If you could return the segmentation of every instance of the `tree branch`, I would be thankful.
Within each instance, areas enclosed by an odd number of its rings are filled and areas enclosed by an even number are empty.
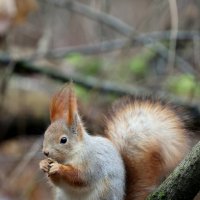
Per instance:
[[[70,47],[66,47],[58,48],[51,50],[48,51],[45,55],[39,54],[38,53],[37,58],[43,57],[45,56],[51,58],[62,58],[72,53],[77,53],[89,55],[111,52],[122,48],[129,47],[133,46],[150,44],[153,42],[163,40],[169,40],[171,36],[170,37],[171,32],[170,31],[167,31],[163,32],[156,32],[141,34],[138,36],[134,38],[130,39],[117,39],[101,42],[94,44],[79,45]],[[195,41],[200,40],[200,36],[198,32],[194,31],[189,32],[187,31],[182,31],[180,32],[179,32],[176,39],[180,41],[190,40],[189,41],[196,39],[195,40]],[[152,39],[148,42],[145,38],[150,38]]]
[[[142,93],[148,94],[150,92],[146,89],[132,86],[132,85],[121,85],[112,82],[106,81],[102,81],[102,80],[91,77],[87,77],[87,80],[84,76],[73,74],[68,74],[58,71],[60,70],[55,70],[48,67],[43,67],[32,64],[30,62],[23,60],[12,60],[11,58],[4,56],[0,55],[0,67],[7,67],[7,65],[11,62],[15,63],[14,64],[14,68],[13,72],[20,74],[39,74],[43,75],[48,76],[48,77],[61,82],[65,82],[73,80],[73,82],[82,86],[88,89],[93,89],[97,90],[102,93],[110,93],[115,94],[120,96],[123,95]]]
[[[103,12],[97,11],[93,9],[88,6],[78,2],[70,0],[45,0],[46,3],[50,3],[61,8],[64,8],[70,11],[72,11],[82,15],[96,21],[103,23],[113,29],[122,34],[130,39],[137,35],[138,34],[134,29],[134,28],[128,25],[122,21],[117,18]],[[168,56],[173,56],[173,52],[172,52],[161,43],[153,41],[152,40],[152,39],[148,37],[149,38],[144,38],[144,41],[148,43],[154,43],[152,42],[156,43],[147,47],[154,51],[155,51],[166,60],[168,60]],[[190,64],[180,57],[176,55],[175,58],[175,64],[184,72],[190,73],[197,77],[197,73],[194,69]]]
[[[199,191],[200,189],[200,142],[199,142],[186,157],[167,179],[161,184],[159,188],[148,197],[147,200],[167,200],[171,199],[182,200],[190,200],[194,198]]]
[[[178,29],[179,20],[178,15],[177,1],[175,0],[167,0],[169,1],[169,5],[171,17],[171,37],[169,45],[169,48],[171,52],[171,56],[169,56],[168,63],[169,68],[172,69],[174,68],[176,52],[177,41]]]
[[[45,0],[46,3],[50,3],[56,6],[61,8],[65,8],[70,11],[75,12],[79,14],[87,17],[91,19],[99,22],[104,24],[122,34],[128,37],[132,36],[134,32],[134,29],[130,26],[125,23],[119,19],[103,12],[95,10],[88,6],[73,0],[62,0],[58,1],[52,0]]]
[[[14,67],[13,72],[19,74],[29,74],[27,75],[36,74],[40,74],[61,82],[67,82],[73,80],[73,82],[87,89],[93,89],[101,93],[108,94],[113,94],[118,96],[131,95],[155,95],[161,97],[166,97],[166,96],[175,102],[179,102],[181,104],[187,103],[186,100],[184,101],[178,97],[160,90],[151,90],[147,88],[141,87],[137,85],[118,84],[114,82],[99,79],[92,77],[87,77],[77,74],[68,73],[68,74],[62,72],[58,70],[52,69],[48,67],[44,67],[35,65],[25,60],[13,60],[10,58],[6,56],[0,55],[0,67],[7,67],[7,65],[11,62],[13,62]],[[197,102],[193,101],[193,104],[198,105],[199,102]]]

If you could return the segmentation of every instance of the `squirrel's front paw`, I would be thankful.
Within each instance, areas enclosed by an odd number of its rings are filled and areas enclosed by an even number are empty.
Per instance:
[[[47,173],[49,172],[49,163],[48,159],[43,159],[45,160],[40,161],[39,165],[41,170],[42,170]]]
[[[56,162],[52,162],[49,166],[50,166],[48,174],[49,176],[54,175],[59,173],[60,168],[60,164]]]

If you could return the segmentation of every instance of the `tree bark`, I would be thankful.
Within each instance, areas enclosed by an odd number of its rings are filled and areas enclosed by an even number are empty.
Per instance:
[[[200,190],[200,142],[199,142],[186,157],[180,164],[160,186],[160,187],[147,198],[147,200],[192,200]]]

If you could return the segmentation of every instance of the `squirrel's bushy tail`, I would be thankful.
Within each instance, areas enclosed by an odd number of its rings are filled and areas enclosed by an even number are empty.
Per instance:
[[[178,107],[160,100],[156,100],[150,97],[126,97],[114,104],[110,116],[107,121],[106,134],[108,138],[112,141],[123,157],[126,168],[127,176],[127,183],[126,200],[131,199],[144,199],[154,188],[158,186],[163,179],[170,173],[183,158],[189,150],[191,145],[190,138],[190,132],[193,131],[189,129],[190,119],[189,120],[190,113],[182,107]]]

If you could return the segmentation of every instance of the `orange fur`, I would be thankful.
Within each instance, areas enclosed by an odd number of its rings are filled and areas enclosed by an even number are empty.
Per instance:
[[[126,200],[131,200],[135,199],[140,200],[144,200],[147,195],[158,185],[160,180],[159,177],[164,175],[163,174],[163,164],[164,164],[160,153],[159,152],[159,148],[152,140],[148,142],[152,142],[152,145],[150,150],[137,157],[132,156],[134,157],[131,158],[129,152],[124,151],[122,155],[126,166],[126,174],[127,172],[126,183],[127,187],[126,188]]]
[[[149,193],[153,191],[167,175],[171,172],[187,153],[189,149],[188,138],[181,119],[176,115],[176,111],[171,108],[170,105],[158,100],[153,100],[149,98],[145,99],[137,99],[125,98],[114,105],[111,115],[111,120],[107,120],[107,128],[106,133],[108,137],[115,145],[122,155],[126,169],[126,200],[143,200],[147,197]]]
[[[50,110],[50,116],[51,122],[53,122],[58,119],[66,117],[66,119],[67,125],[71,126],[74,120],[74,117],[77,112],[77,102],[76,97],[74,93],[72,84],[67,84],[56,94],[53,97],[51,101]]]
[[[83,187],[87,186],[87,182],[83,180],[82,174],[80,170],[70,165],[60,165],[59,170],[58,172],[52,175],[50,175],[51,180],[56,184],[58,184],[62,181],[66,182],[70,185],[74,187]]]
[[[30,12],[35,11],[38,7],[37,1],[35,0],[15,0],[16,5],[17,9],[17,12],[14,18],[14,22],[16,23],[20,23],[24,22]]]

